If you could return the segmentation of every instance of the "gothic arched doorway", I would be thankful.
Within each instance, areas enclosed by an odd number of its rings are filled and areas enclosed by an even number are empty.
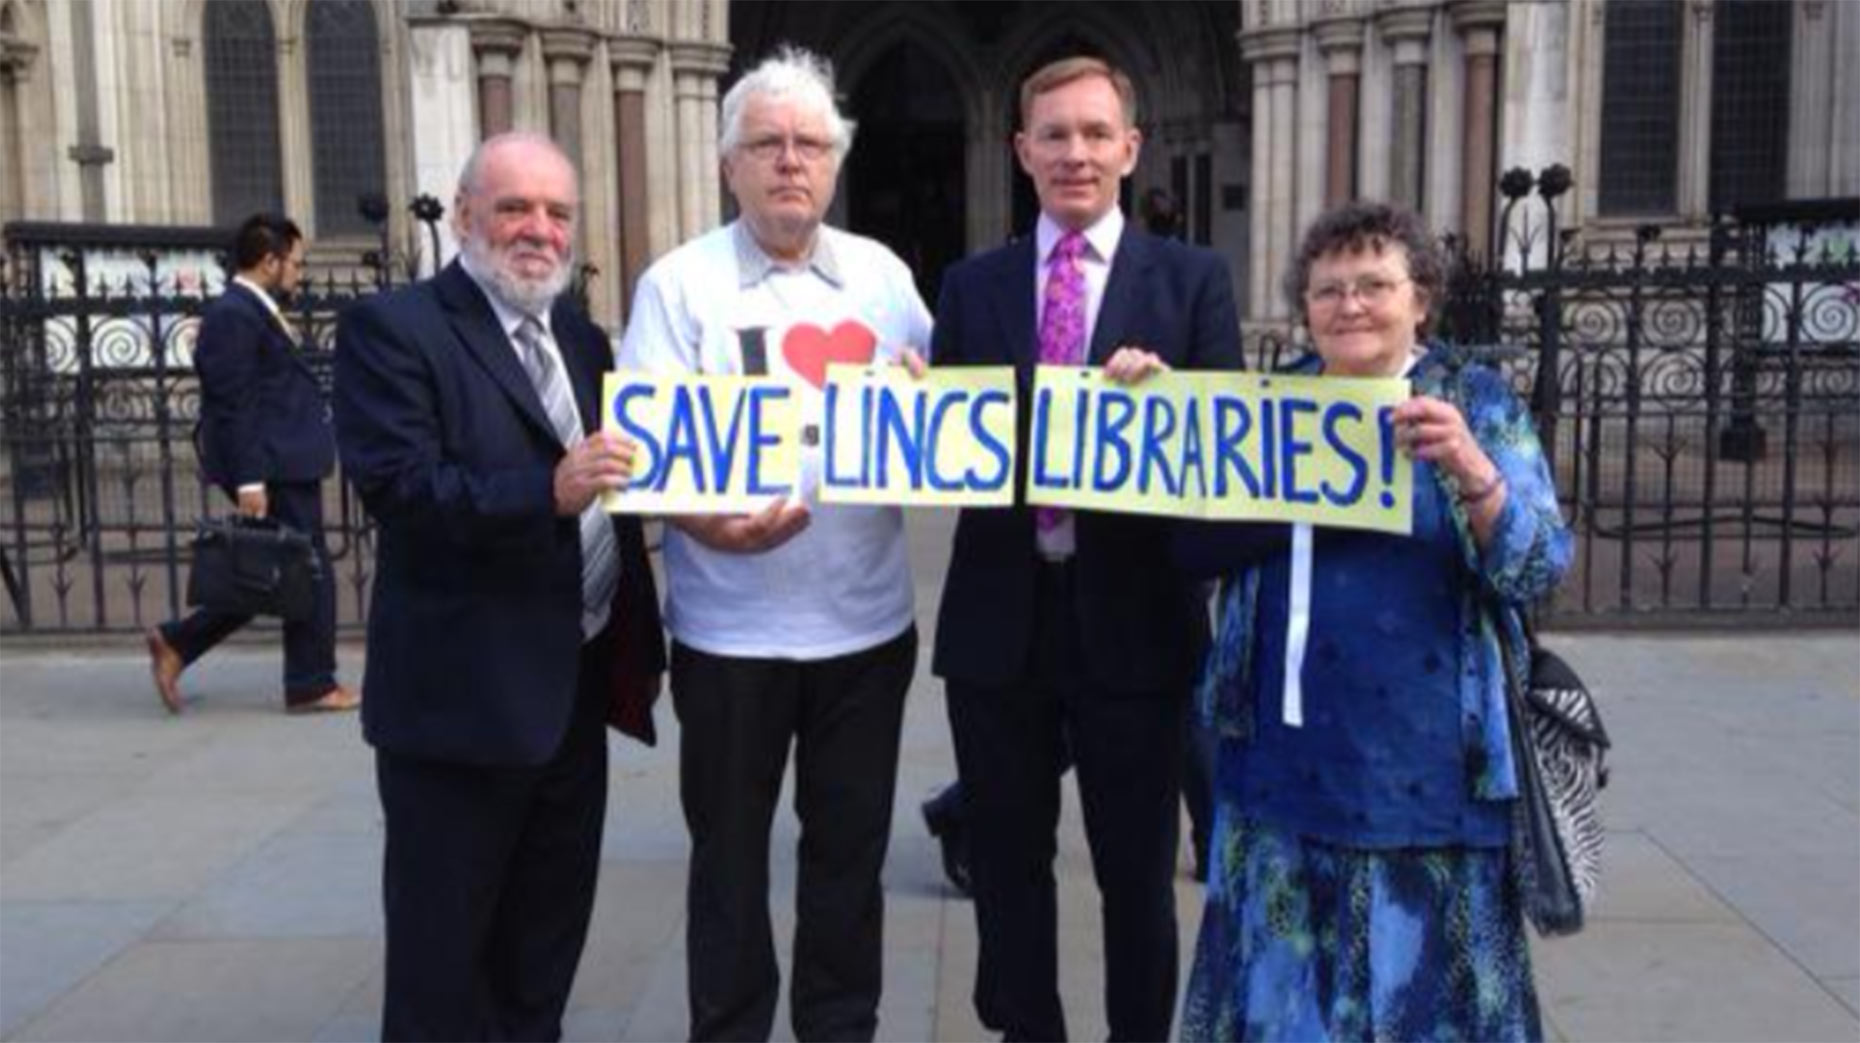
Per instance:
[[[926,302],[934,308],[942,271],[965,254],[965,131],[961,92],[941,63],[920,46],[903,39],[869,64],[851,94],[850,111],[857,124],[855,142],[843,176],[849,230],[884,241],[911,267]]]

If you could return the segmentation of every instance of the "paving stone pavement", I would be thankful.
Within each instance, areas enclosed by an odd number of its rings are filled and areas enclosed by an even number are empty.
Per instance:
[[[151,691],[139,642],[55,646],[18,640],[0,646],[0,1040],[374,1040],[379,1024],[381,941],[378,882],[382,830],[368,753],[353,716],[286,718],[276,705],[276,641],[255,640],[218,650],[187,673],[188,714],[169,719]],[[1566,1040],[1860,1040],[1860,633],[1739,632],[1704,635],[1550,634],[1600,694],[1618,748],[1605,804],[1611,839],[1597,918],[1582,935],[1534,946],[1549,1035]],[[615,741],[600,897],[566,1026],[571,1040],[660,1040],[684,1038],[683,893],[686,841],[676,795],[676,721],[662,703],[658,749]],[[971,907],[948,889],[916,808],[953,770],[940,684],[929,676],[927,651],[909,700],[890,858],[881,1039],[986,1039],[968,1004],[977,943]],[[1060,854],[1062,989],[1075,1038],[1105,1036],[1096,900],[1073,792],[1068,785]],[[921,625],[929,637],[949,531],[940,515],[911,518]],[[782,948],[792,933],[794,817],[785,807],[777,822],[771,901]],[[1177,883],[1185,969],[1199,913],[1199,889],[1186,875]],[[345,676],[358,679],[364,651],[357,643],[340,650]],[[783,1007],[776,1036],[790,1039]]]

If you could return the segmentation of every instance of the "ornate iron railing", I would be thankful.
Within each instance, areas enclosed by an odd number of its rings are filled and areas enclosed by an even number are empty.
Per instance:
[[[1557,203],[1569,185],[1566,171],[1552,167],[1536,180],[1522,170],[1507,174],[1499,263],[1487,267],[1462,253],[1443,316],[1446,336],[1467,343],[1505,346],[1497,354],[1532,408],[1557,470],[1560,495],[1580,541],[1579,567],[1552,607],[1558,619],[1697,622],[1717,616],[1860,624],[1860,201],[1835,200],[1743,208],[1718,217],[1693,242],[1673,243],[1654,225],[1635,229],[1627,241],[1591,243],[1558,227]]]

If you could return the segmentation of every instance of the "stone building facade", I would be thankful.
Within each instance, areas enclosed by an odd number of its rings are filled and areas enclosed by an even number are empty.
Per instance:
[[[353,200],[372,191],[388,204],[388,242],[432,265],[406,207],[423,192],[449,203],[458,168],[475,140],[507,127],[547,130],[582,168],[591,304],[599,320],[618,324],[630,282],[652,258],[727,216],[716,157],[717,98],[736,70],[788,39],[832,57],[859,133],[834,218],[885,240],[919,267],[929,293],[947,262],[1025,230],[1033,202],[1009,152],[1016,83],[1039,62],[1065,52],[1097,52],[1131,71],[1143,99],[1147,144],[1130,199],[1163,187],[1182,203],[1184,235],[1228,253],[1249,324],[1282,327],[1287,310],[1275,289],[1300,228],[1329,203],[1366,195],[1417,205],[1437,228],[1491,247],[1498,171],[1566,163],[1576,179],[1564,216],[1604,239],[1650,221],[1694,233],[1714,209],[1740,202],[1860,195],[1860,6],[1820,0],[1565,0],[1207,0],[1197,3],[691,0],[0,0],[0,218],[145,224],[229,224],[245,209],[276,205],[307,228],[316,258],[352,257],[375,241]]]

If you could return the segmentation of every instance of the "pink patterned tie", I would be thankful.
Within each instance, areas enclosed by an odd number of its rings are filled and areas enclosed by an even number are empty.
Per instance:
[[[1050,269],[1044,290],[1042,311],[1038,333],[1039,362],[1048,365],[1080,365],[1085,359],[1085,278],[1079,260],[1087,244],[1079,231],[1067,231],[1058,241],[1050,255]],[[1039,532],[1047,532],[1059,525],[1069,514],[1064,508],[1036,508],[1036,525]]]

